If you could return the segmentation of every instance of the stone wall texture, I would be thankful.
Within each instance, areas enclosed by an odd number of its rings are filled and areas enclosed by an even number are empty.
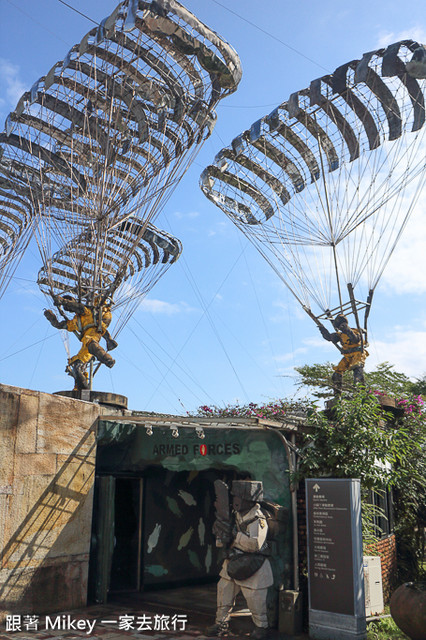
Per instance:
[[[10,612],[25,614],[47,613],[86,605],[96,447],[96,427],[100,406],[78,400],[4,385],[0,386],[0,619]]]

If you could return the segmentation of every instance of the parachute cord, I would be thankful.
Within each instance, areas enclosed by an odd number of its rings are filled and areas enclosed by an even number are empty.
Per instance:
[[[194,327],[192,331],[183,344],[160,383],[160,386],[173,365],[188,342],[193,333],[200,323],[204,316],[206,316],[212,330],[223,351],[226,358],[236,378],[247,401],[248,402],[250,400],[246,390],[229,355],[213,321],[209,309],[218,292],[240,259],[243,253],[242,251],[235,261],[232,267],[219,287],[217,291],[211,299],[209,303],[206,303],[183,257],[179,263],[184,270],[185,274],[193,289],[203,309],[203,313]],[[157,387],[151,396],[150,401],[159,388]]]
[[[41,342],[38,354],[36,360],[35,358],[34,367],[28,385],[31,388],[32,381],[36,372],[36,370],[38,366],[45,342],[47,338],[48,330],[49,332],[49,327],[47,327],[46,330],[44,339]]]
[[[1,358],[0,357],[0,362],[1,362],[22,352],[36,345],[46,341],[46,340],[51,338],[57,335],[57,333],[54,333],[25,347],[21,349]]]
[[[324,167],[322,150],[319,136],[319,134],[317,138],[318,144],[319,155],[321,167],[321,172],[325,196],[326,202],[326,208],[329,225],[330,232],[331,236],[334,266],[338,291],[339,300],[341,308],[343,309],[343,305],[342,298],[338,268],[337,260],[336,245],[333,228],[328,191],[327,184],[325,178],[325,171]]]
[[[246,265],[246,269],[251,283],[262,322],[264,329],[266,335],[268,340],[269,346],[273,360],[276,365],[277,361],[277,357],[272,348],[272,342],[270,334],[268,328],[262,309],[254,282],[249,263],[245,251],[243,251],[244,259]],[[237,236],[242,250],[243,248],[241,240],[241,236]],[[291,328],[291,322],[290,325]]]
[[[156,350],[150,349],[144,341],[140,337],[137,332],[134,331],[131,326],[128,326],[128,330],[132,333],[147,353],[150,359],[160,374],[162,374],[158,366],[158,361],[165,367],[167,367],[167,363],[159,357],[158,352],[159,347],[166,355],[170,356],[170,353],[163,348],[161,344],[150,335],[142,324],[140,323],[133,316],[132,321],[136,323],[153,341],[156,346]],[[206,397],[209,398],[212,403],[215,404],[214,400],[204,388],[199,383],[196,378],[184,370],[182,366],[178,365],[178,367],[189,379],[191,383],[191,386],[185,383],[183,379],[174,372],[172,373],[175,377],[187,390],[191,392],[200,403],[204,402]],[[198,397],[193,388],[195,384],[200,390],[204,394],[203,398]],[[169,383],[167,383],[172,393],[177,396],[176,393]]]

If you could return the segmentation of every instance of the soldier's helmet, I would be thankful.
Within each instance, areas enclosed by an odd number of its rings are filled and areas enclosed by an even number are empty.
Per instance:
[[[339,327],[341,324],[347,323],[347,319],[345,315],[343,314],[338,314],[333,321],[333,326]]]
[[[234,496],[238,496],[246,501],[255,503],[263,500],[263,485],[261,481],[240,480],[236,480],[232,482],[231,494]]]

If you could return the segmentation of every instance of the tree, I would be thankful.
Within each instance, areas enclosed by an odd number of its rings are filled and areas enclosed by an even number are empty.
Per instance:
[[[413,383],[405,374],[395,371],[393,366],[385,362],[366,375],[366,386],[353,387],[352,380],[345,385],[347,390],[328,413],[309,400],[291,401],[285,399],[273,400],[264,404],[229,405],[223,408],[204,405],[198,409],[197,415],[205,416],[270,418],[280,421],[295,413],[303,414],[309,431],[299,443],[300,465],[295,480],[318,475],[361,479],[363,503],[364,539],[371,543],[373,531],[371,520],[378,512],[369,503],[370,491],[392,490],[394,498],[395,528],[397,543],[399,577],[402,581],[419,579],[422,574],[422,562],[425,550],[426,500],[425,474],[426,470],[426,414],[422,397],[418,392],[426,386],[426,375]],[[332,364],[306,365],[295,369],[299,375],[298,388],[308,387],[315,398],[329,398],[332,394],[331,386]],[[392,415],[383,410],[383,395],[393,397],[396,410]]]
[[[390,363],[385,362],[378,365],[376,369],[370,372],[365,372],[365,384],[366,388],[399,397],[405,394],[421,394],[423,388],[426,393],[426,375],[413,383],[404,373],[396,372]],[[329,398],[333,396],[333,389],[331,380],[333,372],[333,365],[329,362],[322,364],[305,365],[300,367],[295,367],[298,377],[296,380],[296,384],[299,390],[308,388],[314,398]],[[345,372],[343,379],[343,390],[351,394],[353,387],[353,380],[351,372]]]
[[[396,372],[390,363],[383,363],[373,372],[366,374],[366,386],[355,389],[348,383],[346,387],[347,392],[333,407],[331,420],[319,408],[311,412],[307,418],[312,430],[305,440],[299,476],[328,475],[335,477],[360,477],[362,486],[364,539],[371,542],[373,530],[369,523],[375,520],[375,509],[368,504],[368,491],[392,490],[394,507],[399,579],[403,581],[420,579],[424,573],[423,562],[425,553],[426,493],[425,483],[426,471],[426,415],[423,410],[424,402],[419,392],[426,387],[426,375],[413,382],[404,374]],[[314,397],[330,397],[331,364],[324,365],[308,365],[296,369],[300,377],[299,387],[307,385],[313,388]],[[379,401],[386,395],[394,399],[397,409],[397,415],[385,414]]]

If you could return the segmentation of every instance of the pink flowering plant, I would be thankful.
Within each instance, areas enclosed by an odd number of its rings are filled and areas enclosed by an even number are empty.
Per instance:
[[[279,422],[287,420],[290,415],[295,412],[307,412],[312,406],[312,402],[308,400],[292,401],[285,399],[277,399],[261,404],[252,402],[245,404],[229,404],[224,407],[203,405],[199,407],[195,415],[205,417],[210,417],[229,418],[233,417],[246,418],[257,418],[275,420]]]

